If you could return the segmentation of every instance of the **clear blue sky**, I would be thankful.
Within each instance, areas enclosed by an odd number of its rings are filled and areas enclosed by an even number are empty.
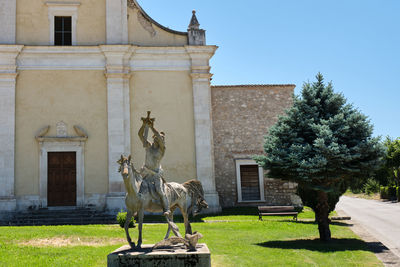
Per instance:
[[[304,81],[312,81],[319,70],[325,77],[326,81],[332,81],[336,91],[343,93],[351,103],[369,117],[374,126],[374,135],[378,135],[396,137],[400,137],[400,114],[399,110],[400,92],[400,0],[340,0],[332,1],[310,0],[251,0],[247,1],[209,0],[138,0],[146,12],[154,19],[163,25],[175,30],[186,31],[193,9],[197,10],[197,16],[202,28],[206,30],[208,44],[218,45],[219,49],[211,62],[214,85],[229,84],[262,84],[291,83],[296,85],[295,94],[299,93]]]

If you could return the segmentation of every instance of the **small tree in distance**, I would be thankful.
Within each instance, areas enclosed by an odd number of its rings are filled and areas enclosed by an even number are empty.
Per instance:
[[[370,175],[379,166],[384,150],[378,138],[371,138],[372,127],[366,116],[349,104],[346,104],[346,100],[342,94],[335,93],[331,83],[325,85],[322,74],[318,73],[316,77],[317,81],[313,83],[305,83],[300,97],[294,96],[293,105],[278,121],[271,129],[265,139],[264,150],[267,155],[255,157],[256,161],[265,169],[269,171],[267,176],[297,182],[299,189],[299,194],[304,204],[308,205],[314,210],[321,240],[326,241],[332,240],[329,225],[329,212],[333,210],[340,197],[351,183]]]

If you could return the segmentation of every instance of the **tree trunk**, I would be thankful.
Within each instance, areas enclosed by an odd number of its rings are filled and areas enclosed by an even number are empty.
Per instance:
[[[315,214],[318,225],[319,232],[320,236],[320,240],[326,242],[331,240],[331,234],[329,226],[330,222],[329,217],[328,219],[329,214],[329,210],[328,197],[327,193],[322,191],[318,191],[318,203],[316,206]]]

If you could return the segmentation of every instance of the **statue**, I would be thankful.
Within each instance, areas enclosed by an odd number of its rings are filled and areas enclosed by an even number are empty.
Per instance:
[[[168,184],[164,179],[160,162],[165,153],[165,142],[163,133],[157,131],[154,127],[155,118],[150,118],[150,111],[147,118],[142,118],[143,123],[138,133],[146,152],[145,162],[139,172],[134,168],[131,155],[127,158],[122,155],[117,162],[119,165],[119,171],[123,178],[127,194],[125,200],[127,211],[126,221],[124,226],[127,240],[131,248],[140,248],[142,243],[142,228],[144,212],[162,212],[165,217],[168,224],[168,229],[163,241],[159,242],[156,247],[161,247],[175,244],[180,239],[190,250],[194,250],[198,239],[202,237],[200,233],[192,233],[191,226],[187,216],[192,212],[194,215],[198,213],[204,208],[208,208],[208,205],[204,198],[204,192],[201,183],[196,180],[191,180],[181,184],[172,182]],[[132,217],[137,214],[138,216],[138,224],[139,234],[137,246],[131,240],[129,233],[129,223]],[[179,208],[184,218],[185,232],[185,239],[180,235],[178,227],[173,222],[173,213],[176,208]],[[148,131],[150,128],[153,133],[153,141],[152,143],[147,140]],[[171,229],[176,238],[168,239]]]
[[[138,133],[140,139],[146,151],[145,158],[145,162],[140,171],[140,175],[147,181],[147,184],[152,185],[151,192],[156,194],[156,197],[160,199],[163,210],[165,216],[168,216],[171,212],[169,209],[169,203],[162,186],[165,181],[163,178],[163,172],[160,163],[165,153],[165,135],[163,132],[159,133],[154,127],[154,119],[150,119],[150,112],[148,112],[147,118],[142,118],[143,123]],[[149,127],[153,133],[153,141],[152,143],[147,140]],[[141,186],[139,193],[142,193],[149,188]]]

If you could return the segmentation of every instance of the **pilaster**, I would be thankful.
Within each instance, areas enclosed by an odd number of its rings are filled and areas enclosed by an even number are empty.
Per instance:
[[[127,0],[106,0],[106,43],[111,45],[112,44],[128,44],[128,33],[127,10]]]
[[[0,31],[0,44],[15,44],[16,40],[16,0],[1,0],[0,3],[0,26],[1,24]]]
[[[15,92],[17,72],[16,59],[23,47],[24,46],[10,45],[0,45],[0,126],[0,185],[0,211],[11,211],[16,209],[16,202],[14,189],[15,179],[14,164],[15,166]]]
[[[107,205],[109,209],[119,208],[111,206],[117,205],[110,203],[116,201],[114,198],[122,199],[124,188],[123,182],[121,176],[118,172],[118,164],[116,163],[121,154],[130,155],[130,112],[129,89],[130,70],[129,63],[130,58],[134,50],[133,46],[125,45],[116,45],[110,46],[106,45],[100,47],[106,59],[106,70],[105,74],[107,79],[107,101],[108,123],[108,175],[109,179]]]
[[[210,82],[212,75],[210,72],[209,60],[214,54],[217,48],[216,46],[186,46],[186,49],[191,59],[191,74],[193,86],[194,113],[195,131],[196,157],[197,178],[202,184],[205,192],[205,196],[210,208],[210,212],[215,212],[220,210],[219,199],[218,194],[216,190],[214,170],[214,155],[212,129],[211,102],[211,93]]]

